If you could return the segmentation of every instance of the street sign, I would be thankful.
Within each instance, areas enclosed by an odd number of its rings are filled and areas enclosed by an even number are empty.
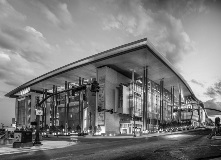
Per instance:
[[[14,142],[21,142],[21,134],[23,133],[16,133],[15,131],[14,136]]]
[[[43,115],[43,111],[41,110],[36,110],[36,115]]]

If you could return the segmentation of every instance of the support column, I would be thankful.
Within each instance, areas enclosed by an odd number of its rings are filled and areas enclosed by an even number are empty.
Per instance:
[[[179,116],[178,121],[181,122],[181,91],[179,89],[179,103],[178,116]]]
[[[145,69],[146,73],[146,80],[145,78],[146,84],[145,88],[146,96],[146,104],[145,102],[146,106],[145,105],[146,112],[146,121],[147,119],[146,126],[146,127],[149,132],[149,112],[148,108],[149,104],[148,93],[148,66],[146,66],[146,71]]]
[[[173,101],[171,102],[174,104],[172,104],[174,108],[175,97],[174,94],[174,85],[173,87]]]
[[[42,108],[43,113],[41,117],[41,125],[43,129],[44,126],[45,115],[46,113],[45,112],[44,103],[40,106],[38,107]],[[44,99],[44,88],[43,90],[42,93],[43,91],[42,98],[40,101],[40,96],[39,98],[39,102],[43,99]]]
[[[135,97],[133,96],[135,96],[134,92],[135,88],[134,81],[135,81],[134,76],[134,69],[132,72],[132,94],[133,100],[132,101],[133,105],[132,103],[133,107],[133,113],[134,127],[134,135],[132,136],[136,137],[135,130]]]
[[[163,79],[161,79],[160,84],[160,121],[163,122],[164,115],[163,114],[163,105],[164,95],[163,97],[164,93],[164,84]]]
[[[64,98],[64,114],[65,118],[64,119],[64,129],[67,134],[67,93],[65,93]],[[67,90],[67,81],[65,81],[65,90]]]
[[[82,113],[81,106],[81,91],[79,91],[79,125],[81,128],[80,133],[82,130],[82,125],[80,124],[82,124],[81,120],[82,122],[81,117],[81,111]],[[81,77],[79,77],[79,86],[83,85],[81,84],[82,80],[81,82]]]
[[[55,98],[55,103],[54,107],[55,113],[55,126],[59,125],[57,123],[57,111],[58,113],[57,108],[58,103],[57,98],[58,98],[57,91],[57,86],[55,86],[55,95],[56,93]]]
[[[201,111],[199,103],[197,101],[198,108],[199,120],[199,126],[200,128],[201,120]]]
[[[54,126],[55,110],[54,111],[55,107],[55,94],[54,96],[55,92],[55,85],[53,85],[53,89],[52,90],[53,94],[52,98],[51,111],[52,111],[51,116],[52,117],[51,122],[52,126]]]
[[[44,103],[44,108],[45,112],[44,117],[44,127],[46,127],[46,126],[47,122],[46,124],[47,118],[46,120],[47,116],[47,99]],[[47,96],[47,89],[45,89],[44,92],[44,98],[48,97]]]
[[[28,97],[26,96],[24,100],[25,101],[24,106],[25,104],[24,108],[24,112],[25,116],[24,115],[25,119],[24,125],[27,126],[28,116],[27,111],[28,113]]]
[[[67,118],[66,117],[67,122],[66,120],[67,126],[68,128],[69,126],[69,112],[70,98],[70,92],[67,92],[67,96],[66,99],[67,97],[66,101],[67,105],[66,103],[67,110],[67,114],[66,116]],[[67,89],[69,89],[69,84],[71,83],[67,82]]]
[[[142,82],[143,88],[143,131],[146,131],[147,127],[146,129],[146,121],[147,123],[146,114],[146,67],[144,67],[143,76],[143,84]]]
[[[81,128],[83,132],[84,126],[83,127],[84,120],[84,115],[83,117],[84,111],[84,104],[83,95],[85,92],[83,89],[81,92]],[[85,84],[84,83],[84,78],[82,78],[81,85]]]
[[[173,120],[173,86],[171,86],[171,120]]]
[[[149,104],[150,110],[149,108],[150,112],[149,116],[150,118],[150,123],[152,126],[152,127],[151,127],[148,129],[153,130],[153,105],[152,103],[153,101],[152,86],[152,82],[153,81],[149,80],[150,84],[150,91],[149,89],[150,93],[150,99],[149,97],[150,101]]]
[[[17,129],[18,119],[19,115],[18,110],[18,106],[19,106],[18,102],[18,98],[16,98],[15,103],[15,117],[16,123],[15,121],[16,127]]]

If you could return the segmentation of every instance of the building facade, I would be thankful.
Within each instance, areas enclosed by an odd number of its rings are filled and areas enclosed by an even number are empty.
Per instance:
[[[15,109],[16,111],[16,121],[18,126],[32,127],[31,122],[36,122],[36,109],[42,110],[43,114],[40,121],[42,127],[50,127],[54,126],[59,127],[64,131],[81,129],[80,130],[86,132],[94,131],[98,134],[105,134],[109,135],[116,134],[134,134],[132,133],[155,131],[163,124],[170,124],[174,122],[181,124],[187,122],[195,126],[203,124],[205,117],[205,113],[201,102],[195,96],[188,84],[183,78],[174,68],[155,48],[146,38],[138,41],[115,48],[84,59],[70,64],[52,71],[24,84],[5,95],[16,99]],[[92,92],[90,84],[96,80],[99,84],[99,92]],[[37,97],[42,100],[50,96],[38,109],[37,102]],[[83,89],[77,91],[74,89],[85,85]]]

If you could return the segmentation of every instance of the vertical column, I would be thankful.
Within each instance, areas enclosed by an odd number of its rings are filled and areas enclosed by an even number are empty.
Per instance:
[[[132,72],[132,99],[133,97],[132,103],[133,113],[134,127],[133,125],[134,129],[134,138],[136,136],[135,133],[135,104],[134,100],[135,102],[135,97],[133,96],[135,96],[134,92],[135,88],[134,81],[134,69]]]
[[[82,127],[81,122],[82,124],[81,119],[81,91],[79,91],[79,125],[81,128],[82,130]],[[82,83],[81,78],[81,77],[79,77],[79,86],[81,86],[81,81]]]
[[[171,95],[171,100],[170,98],[171,106],[171,121],[173,118],[173,87],[171,85],[171,93],[170,91]]]
[[[81,91],[81,97],[80,95],[81,103],[81,128],[82,132],[84,128],[83,129],[84,125],[83,127],[84,121],[84,115],[83,117],[84,111],[84,106],[83,97],[84,91]],[[84,78],[82,78],[81,85],[85,84],[84,83]]]
[[[201,123],[201,114],[199,102],[197,102],[198,108],[199,121],[199,127]]]
[[[16,123],[16,127],[17,129],[18,119],[18,115],[19,117],[18,110],[18,105],[19,107],[18,102],[18,98],[16,98],[15,103],[15,115]]]
[[[67,93],[65,93],[64,98],[64,118],[65,116],[64,121],[64,129],[66,133],[67,131]],[[65,91],[67,88],[67,81],[65,81]]]
[[[55,103],[54,107],[55,113],[55,126],[59,125],[57,123],[57,111],[58,113],[57,108],[58,103],[57,99],[58,95],[57,94],[57,86],[55,86]]]
[[[46,120],[47,116],[47,100],[45,100],[44,105],[45,112],[44,119],[44,125],[46,128],[47,124],[47,118]],[[44,100],[47,96],[47,89],[45,89],[44,92]]]
[[[66,101],[67,105],[66,103],[67,109],[67,113],[66,118],[67,116],[67,120],[66,124],[67,122],[67,127],[69,127],[69,112],[70,98],[70,93],[68,90],[67,95],[67,100]],[[69,84],[71,83],[67,82],[67,89],[69,89]]]
[[[149,112],[148,108],[149,104],[148,93],[148,68],[146,65],[146,71],[145,69],[146,73],[146,78],[145,79],[146,83],[145,81],[146,85],[145,87],[146,97],[146,104],[145,102],[146,106],[145,105],[146,112],[146,118],[147,116],[146,121],[147,119],[146,126],[146,127],[149,132]]]
[[[179,103],[178,116],[179,116],[178,121],[181,122],[181,92],[179,88]]]
[[[143,88],[143,130],[144,132],[147,128],[146,127],[146,120],[147,122],[146,117],[146,67],[144,67],[143,74],[143,84],[142,82]]]
[[[174,85],[173,87],[173,95],[172,99],[173,97],[172,104],[174,108],[175,97],[174,94]]]
[[[164,93],[164,86],[163,79],[161,79],[160,84],[160,121],[163,122],[163,116],[164,118],[163,113],[163,105],[164,95],[163,97]]]
[[[160,122],[162,122],[162,81],[160,79],[160,86],[159,84],[160,90],[160,98],[159,96],[160,100]]]
[[[40,106],[38,107],[41,108],[42,108],[43,113],[41,117],[41,126],[43,129],[44,125],[44,118],[45,116],[43,115],[47,114],[45,112],[44,103]],[[39,104],[42,99],[45,99],[44,98],[44,90],[43,88],[42,94],[42,98],[41,100],[40,97],[39,98]]]
[[[52,93],[53,92],[51,107],[51,112],[52,110],[51,117],[52,117],[51,122],[52,126],[54,126],[55,110],[54,111],[55,107],[55,94],[54,96],[55,92],[55,85],[53,85]]]
[[[27,114],[28,110],[28,97],[26,96],[24,100],[24,115],[25,119],[24,117],[25,120],[24,125],[27,126],[28,116]]]
[[[152,82],[153,81],[149,80],[150,84],[150,91],[149,89],[150,95],[150,99],[149,97],[150,101],[149,104],[150,104],[149,108],[150,106],[150,116],[151,114],[150,119],[150,123],[152,126],[150,129],[151,130],[153,130],[153,103],[152,105],[153,99],[152,101],[153,96],[152,91]]]

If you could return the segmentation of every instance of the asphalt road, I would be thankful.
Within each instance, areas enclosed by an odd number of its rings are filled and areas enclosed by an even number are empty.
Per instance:
[[[1,160],[7,159],[20,160],[26,160],[30,159],[37,160],[65,160],[69,159],[78,160],[92,159],[119,160],[142,160],[146,159],[151,160],[192,160],[192,159],[196,160],[221,159],[221,140],[211,140],[206,138],[210,131],[211,130],[202,130],[198,131],[193,131],[185,133],[168,135],[157,137],[146,138],[118,139],[110,138],[112,139],[91,139],[81,138],[79,143],[76,145],[60,149],[57,149],[41,151],[24,153],[20,153],[12,155],[6,155],[0,156]],[[52,138],[49,140],[65,140],[60,138]]]

